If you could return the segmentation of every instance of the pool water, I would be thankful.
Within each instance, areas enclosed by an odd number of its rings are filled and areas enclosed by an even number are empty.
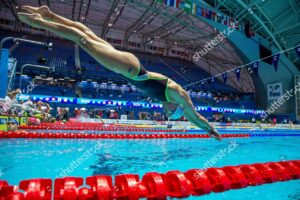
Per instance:
[[[179,170],[184,172],[192,168],[220,167],[228,165],[248,164],[262,162],[292,160],[300,159],[300,137],[255,137],[251,138],[241,138],[225,139],[221,142],[211,139],[168,139],[146,140],[110,140],[58,139],[0,139],[0,180],[6,180],[13,185],[17,185],[21,180],[35,178],[50,178],[54,179],[63,176],[76,176],[85,177],[100,174],[115,175],[127,173],[134,173],[142,176],[147,172],[154,171],[162,173],[172,170]],[[188,199],[220,200],[227,200],[253,199],[264,200],[268,199],[273,200],[300,200],[300,180],[293,180],[288,182],[282,182],[247,188],[227,191],[223,193],[212,193],[208,195],[199,197],[191,197]]]

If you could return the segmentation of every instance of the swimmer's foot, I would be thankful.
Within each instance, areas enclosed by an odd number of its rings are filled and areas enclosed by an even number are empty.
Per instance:
[[[17,12],[19,13],[17,14],[20,20],[25,23],[29,24],[29,25],[34,27],[36,28],[40,28],[40,23],[43,19],[40,14],[36,13],[34,14],[30,14],[21,12]]]
[[[49,7],[45,6],[37,7],[28,6],[24,6],[21,8],[31,14],[35,14],[35,13],[39,14],[46,20],[51,20],[53,16],[53,14],[50,10]]]

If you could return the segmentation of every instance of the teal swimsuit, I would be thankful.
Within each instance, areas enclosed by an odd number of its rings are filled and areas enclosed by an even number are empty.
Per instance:
[[[165,101],[169,102],[169,100],[167,96],[168,84],[168,78],[161,78],[163,79],[157,78],[151,78],[150,76],[142,65],[141,64],[140,69],[138,75],[133,79],[131,79],[124,77],[131,85],[135,86],[140,90],[151,97],[159,100],[165,102]]]

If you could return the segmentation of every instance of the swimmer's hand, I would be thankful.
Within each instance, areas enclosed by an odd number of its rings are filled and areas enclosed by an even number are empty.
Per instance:
[[[215,128],[211,128],[210,130],[207,130],[208,135],[213,138],[218,139],[216,140],[222,141],[222,137]]]

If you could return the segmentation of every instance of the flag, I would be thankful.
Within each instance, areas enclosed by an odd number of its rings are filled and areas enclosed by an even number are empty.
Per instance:
[[[235,20],[235,29],[237,29],[238,31],[239,27],[239,21],[237,20]]]
[[[215,21],[216,21],[216,13],[212,11],[211,13],[212,17],[212,20]]]
[[[202,8],[198,6],[197,5],[196,12],[197,17],[198,16],[202,16]]]
[[[195,16],[196,14],[197,7],[195,3],[194,2],[192,8],[192,12]]]
[[[185,5],[185,0],[179,0],[178,5],[178,7],[184,9]]]
[[[188,13],[192,13],[193,9],[193,4],[195,3],[193,3],[188,0],[186,0],[184,4],[184,10]]]
[[[223,18],[222,23],[225,25],[229,25],[229,17],[223,15]]]
[[[236,68],[238,69],[235,69],[236,76],[237,78],[238,83],[240,79],[241,68]]]
[[[174,4],[176,8],[179,8],[180,7],[180,3],[184,0],[175,0],[175,4]]]
[[[252,68],[256,75],[258,75],[258,71],[259,65],[258,61],[257,61],[253,63]]]
[[[166,4],[167,6],[176,7],[173,5],[177,5],[175,3],[175,0],[166,0]]]
[[[300,45],[295,48],[296,52],[300,58]]]
[[[204,8],[202,8],[202,16],[207,18],[207,16],[208,14],[206,9]]]
[[[275,55],[272,57],[272,63],[274,67],[276,72],[277,72],[278,67],[278,63],[280,55],[279,53]]]
[[[217,13],[216,20],[218,23],[222,23],[222,14]]]
[[[227,83],[227,72],[226,72],[222,74],[222,77],[225,84]]]
[[[213,11],[209,10],[206,12],[208,13],[206,18],[211,19],[212,19],[212,12]]]
[[[230,25],[229,23],[230,27],[235,28],[235,20],[231,18],[230,19]]]
[[[243,29],[244,31],[242,24],[240,22],[238,25],[238,30],[242,32],[244,32]]]
[[[251,75],[253,73],[253,69],[250,65],[248,68],[247,66],[247,70]]]

